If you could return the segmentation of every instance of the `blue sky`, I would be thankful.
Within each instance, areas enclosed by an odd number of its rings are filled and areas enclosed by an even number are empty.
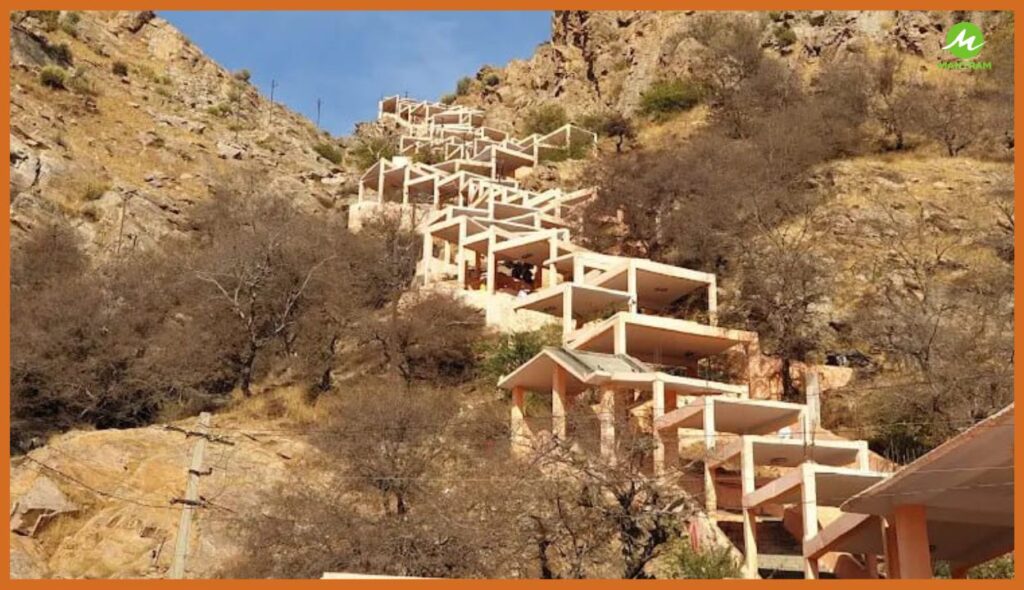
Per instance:
[[[529,57],[538,44],[550,38],[550,12],[200,12],[160,11],[160,15],[180,29],[209,56],[230,70],[249,68],[253,82],[269,97],[271,80],[276,80],[275,99],[315,120],[317,97],[322,100],[320,126],[336,135],[351,133],[354,123],[376,117],[376,103],[382,95],[400,94],[433,99],[453,90],[458,78],[474,75],[482,64],[503,65],[512,59]]]

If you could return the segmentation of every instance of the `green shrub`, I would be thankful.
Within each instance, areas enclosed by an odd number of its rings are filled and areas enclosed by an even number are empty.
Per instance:
[[[440,98],[440,102],[446,105],[450,105],[456,101],[457,95],[454,93],[449,93],[444,95]]]
[[[334,144],[329,142],[322,142],[317,144],[313,147],[314,151],[320,156],[336,165],[340,165],[344,159],[344,152],[341,148]]]
[[[123,77],[128,75],[129,71],[128,65],[122,61],[116,61],[112,63],[111,68],[112,74]]]
[[[640,96],[640,112],[654,118],[659,119],[673,113],[690,109],[700,102],[702,92],[697,85],[688,80],[678,79],[672,79],[655,82]]]
[[[561,105],[554,103],[548,103],[537,107],[530,111],[526,116],[524,120],[524,129],[527,134],[538,133],[536,134],[544,135],[554,131],[568,123],[568,118],[564,109]]]
[[[680,538],[669,545],[666,549],[664,555],[664,563],[668,577],[678,579],[713,579],[736,578],[740,577],[741,573],[739,565],[726,547],[709,547],[696,552],[688,539]]]
[[[798,40],[794,30],[784,25],[780,25],[774,29],[774,36],[781,47],[787,47],[792,45]]]
[[[350,155],[355,163],[360,169],[364,169],[368,168],[377,162],[381,158],[389,159],[398,154],[398,141],[397,137],[389,135],[381,135],[383,136],[362,137],[357,141],[350,151]]]
[[[78,34],[76,23],[77,21],[74,23],[67,19],[62,21],[60,27],[62,31],[66,34],[74,38],[77,38]]]
[[[443,149],[436,149],[428,147],[421,147],[413,154],[413,160],[420,163],[431,165],[437,164],[444,161],[444,154]]]
[[[457,82],[456,91],[456,96],[465,96],[469,91],[472,85],[473,81],[470,77],[463,77]]]
[[[582,127],[602,136],[616,139],[616,150],[620,152],[625,142],[636,138],[636,129],[632,120],[617,112],[590,114],[582,118],[578,124]]]
[[[550,151],[542,155],[540,159],[541,163],[552,163],[585,158],[589,152],[590,144],[577,142],[572,144],[568,147]]]
[[[58,28],[60,13],[59,11],[44,10],[32,10],[26,12],[27,15],[35,18],[40,21],[44,30],[49,31],[54,31]]]
[[[968,571],[968,578],[973,579],[1014,579],[1014,558],[1012,554],[1008,554],[997,558],[972,568]]]
[[[109,183],[100,181],[94,181],[87,183],[82,192],[82,199],[85,201],[94,201],[102,197],[111,187]]]
[[[592,113],[584,116],[574,123],[585,129],[601,134],[604,126],[604,123],[608,116],[606,113]]]
[[[560,331],[555,327],[547,327],[532,331],[508,333],[498,336],[484,346],[483,359],[479,366],[481,375],[493,381],[510,373],[541,351],[546,346],[557,346],[560,342]]]
[[[70,90],[78,94],[91,96],[95,96],[99,94],[98,90],[89,77],[82,70],[76,70],[73,74],[67,77],[66,83],[66,87]]]
[[[60,43],[60,44],[49,46],[48,51],[49,55],[55,60],[62,63],[69,64],[72,62],[72,53],[70,47],[65,43]]]
[[[220,103],[207,108],[207,113],[219,117],[225,117],[229,115],[233,112],[231,105],[225,102]]]
[[[501,81],[499,76],[495,72],[490,72],[483,77],[483,83],[487,86],[497,86]]]
[[[65,88],[65,83],[67,78],[67,74],[65,70],[56,66],[45,66],[40,73],[40,81],[44,86],[55,89],[61,89]]]
[[[251,72],[247,69],[243,68],[233,73],[233,77],[237,80],[244,82],[249,82],[251,78]]]

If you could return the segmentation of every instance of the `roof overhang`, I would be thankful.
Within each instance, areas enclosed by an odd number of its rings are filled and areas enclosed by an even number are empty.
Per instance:
[[[694,360],[716,355],[736,346],[756,340],[754,333],[706,325],[691,321],[622,312],[598,324],[578,330],[570,339],[571,346],[583,350],[610,353],[615,352],[614,333],[616,329],[624,329],[627,353],[646,362],[666,364],[680,364],[689,359]]]
[[[844,511],[885,516],[892,513],[897,505],[924,505],[930,520],[971,525],[1004,525],[1012,527],[1014,513],[1013,498],[1013,459],[1014,413],[1012,405],[968,429],[897,472],[892,478],[852,498],[842,506]]]
[[[557,316],[562,316],[565,299],[568,293],[571,299],[572,311],[575,316],[590,317],[612,310],[618,310],[628,305],[629,296],[625,293],[608,289],[573,283],[563,283],[534,293],[515,305],[515,309],[525,309]]]
[[[656,427],[660,429],[671,427],[697,429],[703,429],[705,404],[712,404],[716,431],[735,434],[770,434],[798,422],[803,411],[803,405],[766,400],[741,399],[715,396],[717,397],[695,400],[688,405],[668,413],[657,420]]]

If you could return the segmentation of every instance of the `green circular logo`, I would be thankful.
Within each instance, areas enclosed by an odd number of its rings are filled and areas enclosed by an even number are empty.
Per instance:
[[[955,57],[961,59],[967,59],[975,57],[980,52],[981,48],[984,44],[984,37],[982,32],[979,27],[970,22],[959,22],[950,28],[946,36],[946,45],[942,48],[947,50]]]

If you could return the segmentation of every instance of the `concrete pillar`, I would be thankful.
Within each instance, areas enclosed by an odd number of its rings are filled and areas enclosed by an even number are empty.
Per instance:
[[[893,525],[895,529],[896,545],[896,551],[901,579],[931,579],[933,574],[927,526],[926,508],[921,505],[897,505],[893,512]]]
[[[613,350],[614,354],[627,354],[627,342],[625,321],[620,317],[615,320],[613,327],[613,337],[614,341],[613,346]]]
[[[718,305],[717,294],[717,282],[713,277],[708,287],[708,306],[709,324],[716,327],[718,324],[718,314],[717,309]]]
[[[617,430],[623,426],[619,419],[620,415],[624,415],[624,400],[620,400],[618,393],[614,387],[609,386],[601,388],[600,412],[599,416],[600,430],[600,450],[602,458],[612,464],[616,463],[616,446]]]
[[[678,428],[655,429],[654,436],[655,440],[654,457],[654,472],[657,477],[664,476],[678,465]],[[653,410],[652,415],[652,422],[674,409],[675,403],[675,394],[665,390],[665,385],[663,381],[655,380],[652,385]]]
[[[423,268],[423,281],[425,286],[430,284],[431,278],[431,266],[433,255],[433,244],[432,235],[428,230],[424,234],[423,250],[422,254]]]
[[[570,335],[575,330],[575,321],[573,313],[573,289],[570,287],[564,289],[563,298],[562,322],[563,332],[562,337],[563,343],[567,341]]]
[[[457,271],[459,287],[461,289],[466,289],[466,251],[463,245],[466,239],[466,226],[467,222],[465,217],[461,217],[459,223],[459,231],[458,242],[456,252]]]
[[[585,276],[585,271],[583,261],[579,255],[573,257],[572,261],[573,267],[573,282],[577,284],[584,284]]]
[[[627,271],[627,291],[629,295],[629,312],[634,313],[638,313],[638,301],[637,278],[637,273],[635,263],[630,260]]]
[[[495,250],[497,242],[493,228],[489,228],[488,249],[486,256],[486,260],[487,284],[486,282],[487,293],[493,295],[496,291],[496,284],[497,280],[496,275],[496,263]]]
[[[868,578],[873,579],[879,579],[878,556],[872,553],[864,556],[865,565],[867,570]]]
[[[364,199],[365,189],[365,182],[361,179],[358,184],[358,196],[357,201],[361,203]]]
[[[857,454],[857,468],[864,471],[871,471],[870,460],[870,453],[867,441],[860,441],[860,447]]]
[[[384,173],[385,164],[382,158],[378,163],[378,185],[377,183],[378,191],[378,201],[382,203],[385,201]]]
[[[896,530],[891,520],[883,524],[883,546],[885,555],[886,567],[886,575],[888,579],[900,579],[899,557],[897,548]]]
[[[403,200],[402,198],[403,205],[408,205],[410,196],[409,189],[410,169],[408,165],[404,167],[403,175],[403,179],[402,190]]]
[[[707,396],[703,400],[704,404],[703,415],[704,442],[705,446],[704,477],[704,483],[705,509],[709,517],[714,520],[717,507],[717,499],[714,470],[708,465],[716,445],[715,409],[713,397]]]
[[[818,534],[818,522],[815,471],[813,463],[803,463],[799,468],[801,472],[801,507],[803,526],[803,543],[807,542]],[[818,579],[819,573],[817,556],[810,558],[805,558],[805,579]]]
[[[744,577],[749,578],[758,578],[758,553],[756,535],[756,517],[754,509],[743,508],[742,518],[744,545]],[[744,497],[753,492],[755,488],[756,480],[752,440],[743,435],[740,454],[741,474],[741,496]]]
[[[552,396],[552,432],[554,436],[564,441],[568,436],[567,416],[570,406],[570,401],[567,386],[567,372],[561,367],[557,365],[553,373]]]
[[[807,411],[807,418],[808,426],[813,441],[816,437],[816,435],[821,428],[820,389],[819,374],[813,370],[809,370],[805,372],[805,399]]]
[[[558,276],[556,267],[553,261],[558,255],[557,242],[557,238],[553,235],[549,240],[549,249],[548,260],[551,260],[552,262],[548,264],[546,270],[548,277],[547,286],[553,286],[558,284]]]
[[[512,394],[512,403],[510,420],[511,448],[513,455],[518,456],[524,456],[530,447],[530,439],[532,434],[526,421],[525,412],[525,399],[526,391],[522,386],[513,387]]]
[[[765,392],[760,392],[760,369],[759,365],[760,357],[760,351],[759,342],[755,336],[754,340],[747,342],[744,346],[744,351],[747,363],[747,370],[748,392],[741,397],[745,398],[763,396]]]

